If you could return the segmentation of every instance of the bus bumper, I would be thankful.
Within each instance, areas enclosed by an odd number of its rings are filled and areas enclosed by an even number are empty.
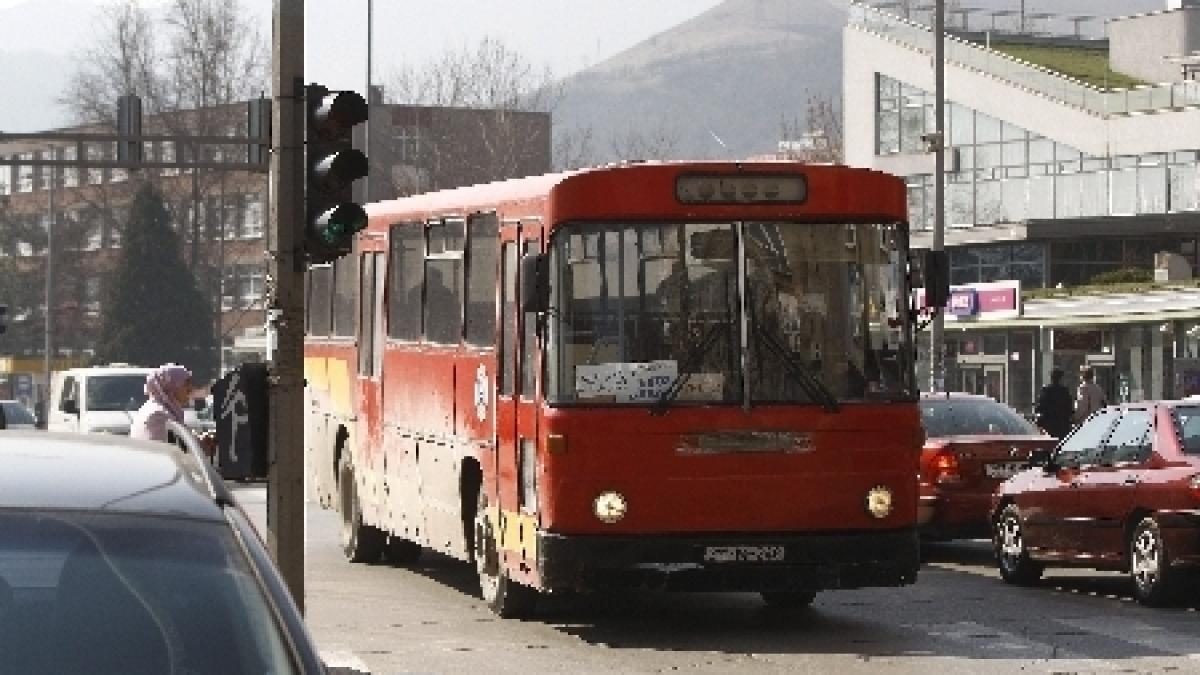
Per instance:
[[[568,535],[545,533],[539,534],[539,567],[542,590],[595,590],[617,587],[631,587],[667,590],[752,592],[775,591],[813,591],[879,586],[899,586],[915,583],[919,564],[919,542],[916,528],[899,530],[856,533],[715,536],[669,536],[657,535],[635,536]]]

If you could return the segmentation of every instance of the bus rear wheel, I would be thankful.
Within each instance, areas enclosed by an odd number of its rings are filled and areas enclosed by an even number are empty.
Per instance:
[[[538,598],[538,592],[511,579],[502,565],[494,534],[495,528],[488,514],[488,499],[481,488],[478,495],[473,530],[473,556],[479,579],[482,599],[491,611],[503,618],[521,618],[532,614]]]
[[[405,565],[412,564],[418,561],[422,553],[422,548],[419,544],[404,538],[393,535],[388,537],[386,547],[384,551],[384,556],[387,561],[394,565]]]
[[[770,608],[775,609],[798,609],[807,607],[811,605],[815,599],[816,595],[816,591],[779,591],[767,592],[765,591],[760,593],[765,605]]]
[[[386,534],[381,530],[364,523],[360,504],[358,499],[353,469],[347,457],[343,454],[338,463],[338,477],[339,507],[342,523],[340,540],[345,557],[351,562],[357,563],[364,562],[370,563],[377,562],[382,554],[386,543]]]

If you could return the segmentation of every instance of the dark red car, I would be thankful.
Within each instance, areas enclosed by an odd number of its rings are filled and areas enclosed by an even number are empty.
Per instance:
[[[920,497],[918,519],[922,535],[928,539],[985,538],[991,535],[991,494],[1001,482],[1027,467],[1030,450],[1037,448],[1054,448],[1055,439],[1041,434],[1034,426],[1009,407],[986,396],[952,393],[924,394],[920,402],[923,424],[927,438],[921,456],[919,480]]]
[[[1142,604],[1159,605],[1175,601],[1183,576],[1200,565],[1200,398],[1178,401],[1141,402],[1108,407],[1092,415],[1052,452],[1039,452],[1030,460],[1034,466],[1004,483],[996,493],[993,506],[994,540],[1000,574],[1010,584],[1033,584],[1048,565],[1128,571],[1134,583],[1134,595]]]

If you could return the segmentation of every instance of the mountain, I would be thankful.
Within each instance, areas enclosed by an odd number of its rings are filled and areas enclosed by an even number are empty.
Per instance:
[[[847,20],[848,0],[727,0],[712,9],[592,67],[563,80],[564,98],[555,113],[557,131],[568,133],[589,132],[595,160],[635,159],[640,149],[645,157],[738,158],[775,151],[785,120],[801,119],[810,96],[840,101],[842,70],[842,32]],[[948,0],[946,5],[979,8],[981,17],[992,11],[1013,10],[1024,4],[1027,13],[1048,12],[1064,15],[1120,16],[1165,8],[1166,0],[977,0]],[[911,0],[913,7],[933,4],[927,0]]]
[[[621,153],[613,145],[636,146],[629,137],[638,135],[651,152],[672,145],[670,156],[700,158],[731,158],[772,151],[780,134],[783,120],[800,114],[809,95],[837,97],[841,79],[841,32],[846,20],[846,0],[727,0],[720,5],[564,81],[564,99],[555,114],[562,129],[590,129],[594,151],[603,162]]]

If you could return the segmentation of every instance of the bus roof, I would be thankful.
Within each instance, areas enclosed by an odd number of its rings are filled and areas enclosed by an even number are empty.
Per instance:
[[[616,173],[636,173],[648,176],[677,172],[681,167],[693,171],[765,173],[802,170],[813,177],[821,174],[863,178],[870,176],[876,181],[893,181],[901,212],[906,189],[902,180],[875,170],[825,164],[811,164],[789,160],[721,161],[680,161],[676,160],[613,164],[597,167],[504,180],[438,191],[368,204],[366,208],[373,229],[386,229],[397,214],[433,216],[458,212],[464,215],[481,210],[486,210],[544,198],[557,188],[584,177],[603,179]],[[895,204],[889,204],[892,208],[883,210],[895,210]],[[895,201],[884,198],[881,202]]]

